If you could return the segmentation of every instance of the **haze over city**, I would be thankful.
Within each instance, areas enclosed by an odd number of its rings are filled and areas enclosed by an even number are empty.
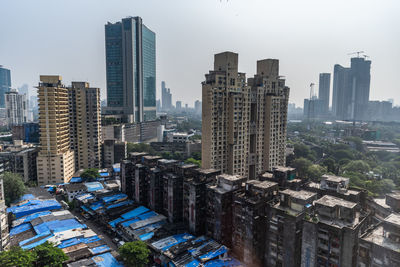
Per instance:
[[[121,1],[73,1],[1,1],[0,6],[0,37],[0,63],[12,70],[12,86],[17,87],[27,82],[31,89],[37,85],[39,74],[59,74],[63,76],[65,84],[78,80],[87,81],[101,89],[101,98],[106,99],[106,93],[104,25],[108,22],[115,22],[126,16],[141,16],[145,24],[157,33],[157,98],[160,98],[160,84],[164,79],[173,94],[173,101],[180,100],[193,106],[194,101],[201,98],[201,83],[212,64],[212,55],[227,50],[239,53],[239,71],[245,72],[249,78],[255,73],[257,59],[276,58],[280,60],[280,73],[285,76],[287,85],[291,87],[290,101],[302,106],[304,98],[308,98],[310,82],[318,83],[318,73],[323,72],[333,72],[333,64],[350,65],[350,52],[364,51],[371,61],[371,100],[386,100],[393,97],[395,104],[400,104],[397,80],[400,42],[399,17],[400,3],[396,1],[270,1],[211,0],[191,1],[176,0]]]

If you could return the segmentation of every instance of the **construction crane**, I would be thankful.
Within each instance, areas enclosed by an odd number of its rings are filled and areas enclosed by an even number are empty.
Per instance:
[[[355,52],[350,53],[347,55],[350,55],[357,54],[357,58],[361,57],[360,56],[360,54],[365,53],[364,51],[357,51]]]

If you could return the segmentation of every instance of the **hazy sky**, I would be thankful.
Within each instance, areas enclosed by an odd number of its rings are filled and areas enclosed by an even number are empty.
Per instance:
[[[371,99],[383,100],[394,98],[396,104],[400,104],[400,1],[396,0],[329,0],[273,0],[108,0],[0,0],[0,64],[11,69],[13,88],[26,83],[32,87],[38,84],[39,74],[61,74],[67,86],[72,81],[89,81],[91,85],[101,88],[102,98],[106,97],[104,26],[108,21],[115,22],[126,16],[141,16],[145,24],[156,33],[157,51],[157,98],[160,98],[160,83],[164,79],[173,94],[173,101],[182,100],[192,106],[194,101],[201,98],[201,83],[213,64],[213,54],[224,51],[239,52],[239,69],[250,77],[254,75],[257,59],[274,58],[280,59],[280,73],[286,77],[287,85],[291,88],[290,101],[302,106],[304,98],[309,96],[309,85],[312,81],[317,84],[319,72],[332,72],[335,62],[348,67],[350,63],[350,52],[362,50],[372,59],[371,80]]]

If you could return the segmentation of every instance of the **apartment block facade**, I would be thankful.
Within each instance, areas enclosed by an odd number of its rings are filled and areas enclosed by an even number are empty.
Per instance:
[[[257,74],[246,83],[246,74],[238,72],[238,54],[230,52],[225,52],[220,54],[216,54],[214,60],[214,70],[210,71],[202,85],[202,160],[203,168],[212,168],[220,170],[224,173],[235,175],[242,175],[254,179],[259,174],[276,166],[285,165],[286,132],[289,88],[285,86],[285,80],[279,76],[279,61],[275,59],[261,60],[257,62]]]
[[[91,88],[87,82],[72,82],[72,86],[68,88],[69,102],[70,136],[71,148],[75,153],[75,169],[97,168],[101,168],[101,121],[100,98],[100,88]]]
[[[39,109],[40,148],[39,154],[37,158],[37,168],[38,184],[43,185],[68,182],[75,172],[75,167],[74,152],[70,149],[69,116],[68,89],[63,85],[61,76],[40,76],[40,82],[38,87]]]

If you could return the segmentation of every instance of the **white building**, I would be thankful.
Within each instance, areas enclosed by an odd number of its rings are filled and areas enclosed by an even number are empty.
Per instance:
[[[6,113],[7,123],[9,127],[16,125],[19,125],[25,122],[27,122],[28,118],[28,108],[27,104],[26,95],[24,94],[18,94],[17,90],[16,89],[12,89],[11,91],[5,93],[5,101]]]

